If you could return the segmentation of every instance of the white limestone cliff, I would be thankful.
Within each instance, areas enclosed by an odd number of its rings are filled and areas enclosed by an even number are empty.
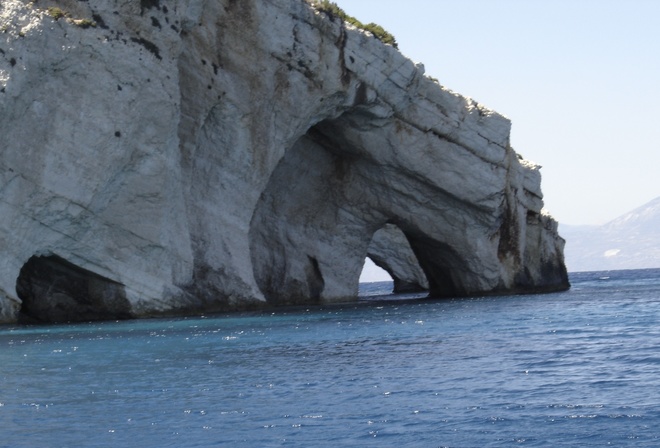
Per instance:
[[[568,287],[557,223],[542,211],[539,168],[519,158],[509,145],[510,123],[506,118],[425,78],[423,68],[366,33],[325,15],[302,0],[187,0],[172,2],[153,0],[38,1],[2,0],[0,8],[0,320],[10,322],[24,315],[41,320],[70,320],[243,309],[273,304],[341,301],[355,299],[361,266],[373,235],[389,223],[405,234],[434,296],[550,291]]]

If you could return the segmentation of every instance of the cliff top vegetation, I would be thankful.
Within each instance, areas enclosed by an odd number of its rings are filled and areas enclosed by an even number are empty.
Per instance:
[[[336,17],[358,28],[369,32],[384,43],[392,46],[397,49],[398,47],[395,37],[381,26],[373,22],[366,24],[363,23],[356,18],[348,14],[334,2],[327,0],[306,0],[316,9],[325,13],[332,18]]]

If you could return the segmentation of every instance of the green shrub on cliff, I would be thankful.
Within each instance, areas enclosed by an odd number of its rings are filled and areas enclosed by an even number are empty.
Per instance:
[[[54,19],[58,20],[62,18],[73,24],[82,28],[96,27],[97,23],[93,20],[82,18],[84,19],[79,19],[71,18],[70,14],[60,8],[56,7],[48,7],[45,12]]]
[[[372,33],[377,38],[383,42],[396,48],[398,47],[395,37],[384,29],[380,25],[373,23],[364,24],[354,17],[349,15],[334,2],[327,0],[312,0],[311,3],[316,9],[325,13],[332,18],[336,17],[356,27]]]
[[[66,13],[61,9],[57,7],[50,7],[46,9],[48,14],[49,15],[56,20],[57,20],[66,16]]]
[[[379,25],[372,22],[362,27],[365,30],[370,32],[380,40],[383,42],[392,46],[395,48],[398,48],[398,46],[394,37],[394,36],[385,30]]]

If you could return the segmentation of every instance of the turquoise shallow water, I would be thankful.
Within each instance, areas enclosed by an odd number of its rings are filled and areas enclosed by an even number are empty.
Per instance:
[[[0,327],[0,447],[130,447],[407,446],[493,447],[504,446],[660,446],[660,270],[573,274],[571,291],[556,294],[435,301],[384,302],[360,306],[283,310],[275,313],[32,327]]]

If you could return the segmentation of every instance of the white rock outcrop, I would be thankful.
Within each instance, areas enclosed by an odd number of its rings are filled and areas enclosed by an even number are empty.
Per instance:
[[[346,301],[356,297],[360,270],[373,235],[387,224],[396,225],[408,240],[434,296],[560,290],[569,287],[556,222],[542,211],[539,167],[520,159],[509,145],[510,123],[506,118],[425,78],[423,68],[366,33],[325,15],[302,0],[152,0],[38,1],[2,0],[0,12],[0,319],[11,323],[23,315],[40,320],[71,320],[254,308],[268,304]]]

